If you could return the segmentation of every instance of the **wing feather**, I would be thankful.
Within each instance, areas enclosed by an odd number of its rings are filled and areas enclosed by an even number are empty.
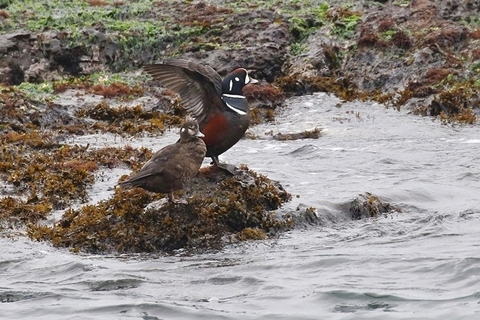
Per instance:
[[[190,61],[181,59],[169,59],[160,64],[153,64],[144,66],[144,70],[150,74],[154,79],[158,81],[164,86],[180,95],[187,111],[200,122],[208,117],[210,108],[221,108],[223,104],[221,97],[221,88],[222,78],[213,68]]]
[[[164,167],[167,162],[171,159],[171,154],[175,155],[180,144],[176,143],[174,144],[168,145],[161,149],[156,152],[149,161],[147,161],[141,169],[135,174],[122,183],[126,184],[130,184],[147,177],[155,175],[159,175],[163,174]]]

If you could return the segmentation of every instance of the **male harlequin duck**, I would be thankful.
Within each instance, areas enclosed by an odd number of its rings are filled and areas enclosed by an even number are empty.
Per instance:
[[[140,187],[148,191],[160,193],[168,193],[169,202],[182,202],[174,200],[173,191],[181,189],[184,184],[190,180],[197,174],[205,156],[206,150],[205,144],[201,138],[205,136],[200,131],[197,122],[193,121],[187,121],[182,126],[180,130],[180,140],[157,151],[149,161],[135,174],[118,185],[125,188],[134,187]]]
[[[203,139],[207,147],[206,156],[211,157],[214,164],[233,173],[232,168],[225,164],[220,164],[218,156],[226,151],[238,142],[243,136],[249,125],[249,109],[247,100],[241,91],[245,85],[251,83],[257,83],[258,81],[249,77],[247,70],[243,68],[239,68],[232,71],[223,79],[213,68],[183,59],[169,59],[160,64],[146,65],[143,69],[167,88],[179,94],[187,111],[198,121],[201,132],[205,135]]]

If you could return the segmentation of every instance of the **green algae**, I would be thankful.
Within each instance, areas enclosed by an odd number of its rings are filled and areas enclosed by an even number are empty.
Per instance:
[[[340,7],[328,12],[327,16],[334,24],[331,30],[331,34],[340,38],[341,39],[349,39],[353,38],[355,30],[362,18],[360,12],[356,12],[347,7]]]

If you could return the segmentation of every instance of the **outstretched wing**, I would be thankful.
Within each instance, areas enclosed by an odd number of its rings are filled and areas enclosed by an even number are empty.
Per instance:
[[[160,64],[145,65],[144,70],[150,74],[154,79],[159,81],[164,86],[180,95],[187,111],[199,122],[203,122],[206,118],[208,114],[214,114],[209,111],[213,108],[222,109],[223,103],[221,99],[222,90],[221,92],[222,78],[213,68],[207,66],[183,59],[169,59]]]

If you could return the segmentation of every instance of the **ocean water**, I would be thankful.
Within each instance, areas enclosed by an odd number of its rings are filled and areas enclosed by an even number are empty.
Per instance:
[[[75,254],[21,237],[14,239],[0,238],[0,319],[332,319],[480,319],[480,126],[462,126],[442,125],[428,117],[423,118],[372,103],[355,102],[342,103],[336,98],[320,93],[291,99],[274,123],[264,124],[250,128],[257,140],[244,139],[220,158],[224,161],[235,164],[245,163],[252,169],[282,183],[285,188],[295,196],[285,209],[307,206],[317,208],[318,224],[304,226],[265,241],[253,241],[229,246],[218,252],[187,256],[180,251],[177,256],[151,255],[99,255]],[[401,208],[402,212],[375,219],[351,221],[344,205],[363,192],[370,192]],[[127,144],[155,148],[176,141],[177,133],[171,132],[162,137],[125,140],[110,136],[88,136],[72,138],[71,143],[89,143],[94,146]],[[100,173],[101,178],[92,190],[92,203],[108,196],[119,177],[129,171],[117,169]],[[269,134],[298,132],[315,128],[322,128],[322,136],[317,140],[274,141]]]

